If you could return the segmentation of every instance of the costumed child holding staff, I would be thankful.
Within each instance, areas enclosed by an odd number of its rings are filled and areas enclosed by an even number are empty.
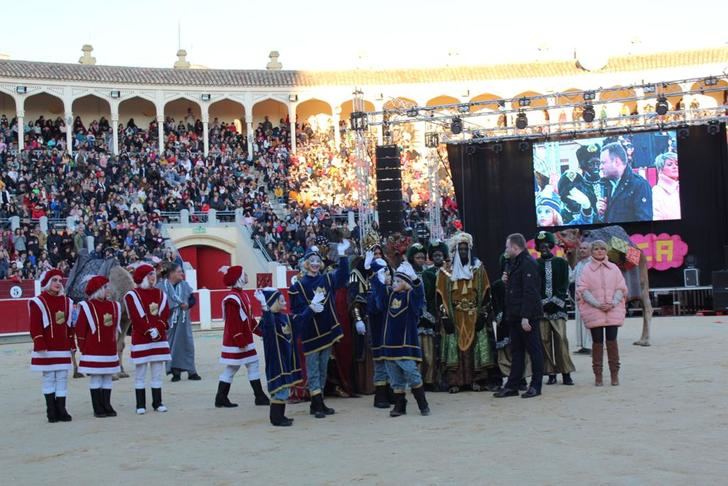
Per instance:
[[[384,343],[382,347],[382,355],[387,364],[387,371],[395,396],[395,404],[390,413],[391,418],[406,414],[406,404],[405,389],[409,385],[422,415],[429,415],[430,411],[425,395],[424,384],[417,364],[423,359],[418,337],[418,327],[424,302],[424,290],[422,282],[411,265],[405,260],[395,272],[391,288],[384,285],[386,268],[380,268],[371,282],[377,301],[386,306],[386,313],[384,325]]]
[[[90,376],[89,385],[94,416],[98,418],[103,417],[113,417],[117,415],[110,402],[113,374],[120,372],[119,357],[117,353],[117,336],[120,332],[121,311],[121,305],[117,302],[110,300],[109,280],[101,275],[93,276],[87,281],[85,291],[89,299],[79,304],[80,310],[78,319],[76,323],[76,333],[79,349],[82,354],[79,365],[79,371]]]
[[[302,373],[297,356],[296,344],[291,319],[285,312],[287,304],[285,298],[277,289],[270,288],[255,291],[255,298],[260,302],[263,313],[259,326],[262,332],[266,365],[266,374],[268,390],[271,395],[270,414],[270,423],[275,426],[291,426],[294,420],[285,417],[285,404],[289,396],[290,388],[302,382]],[[312,314],[313,310],[309,309],[302,314]],[[311,316],[303,316],[302,320]]]
[[[66,404],[68,373],[72,369],[71,352],[75,350],[71,315],[73,307],[73,301],[65,295],[62,281],[63,275],[59,269],[50,269],[40,277],[41,294],[29,300],[30,331],[33,341],[33,351],[31,355],[31,370],[43,372],[42,391],[45,397],[47,418],[50,423],[71,421],[72,417],[66,410]]]

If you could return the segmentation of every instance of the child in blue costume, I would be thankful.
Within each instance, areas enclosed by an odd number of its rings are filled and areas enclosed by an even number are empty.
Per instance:
[[[323,387],[326,382],[328,363],[333,345],[342,338],[343,332],[335,312],[334,294],[337,289],[346,287],[349,279],[349,263],[345,253],[351,244],[344,239],[337,247],[339,262],[337,269],[333,272],[322,273],[323,259],[316,246],[312,246],[305,254],[303,260],[303,277],[293,284],[289,290],[294,322],[302,337],[309,391],[311,396],[310,413],[318,418],[323,418],[334,413],[334,409],[327,407],[323,399]]]
[[[297,357],[296,347],[291,320],[285,312],[287,304],[285,299],[277,289],[271,288],[255,290],[255,297],[260,303],[263,310],[263,315],[259,324],[263,339],[265,358],[265,367],[268,390],[271,396],[270,411],[270,421],[273,426],[291,426],[294,420],[285,417],[285,405],[289,395],[289,389],[302,382],[302,373]]]
[[[430,411],[425,395],[422,378],[417,364],[423,359],[418,336],[418,327],[424,301],[424,287],[411,265],[405,261],[400,266],[395,273],[391,287],[385,286],[385,268],[378,270],[375,278],[372,278],[372,285],[378,302],[386,302],[386,312],[384,324],[384,342],[380,352],[387,365],[387,370],[395,396],[395,404],[390,413],[391,418],[406,414],[405,388],[409,385],[422,415],[429,415]]]

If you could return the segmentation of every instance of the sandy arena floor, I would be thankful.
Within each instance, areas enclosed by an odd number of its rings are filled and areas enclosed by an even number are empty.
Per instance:
[[[308,415],[308,404],[288,405],[287,414],[296,419],[293,428],[270,427],[267,407],[255,407],[243,370],[232,387],[231,398],[242,405],[236,409],[214,409],[213,400],[217,384],[220,332],[195,332],[198,365],[203,382],[164,383],[167,412],[135,416],[132,379],[115,382],[112,402],[119,414],[118,418],[94,419],[85,378],[70,381],[69,410],[74,418],[72,423],[46,424],[39,374],[29,372],[30,343],[0,345],[0,432],[0,466],[4,484],[38,484],[42,482],[96,484],[102,481],[162,485],[184,480],[188,484],[452,484],[725,484],[727,475],[728,409],[726,374],[728,367],[728,318],[692,317],[688,318],[655,318],[652,348],[632,347],[641,323],[633,319],[619,332],[622,355],[622,386],[594,388],[589,357],[574,354],[576,387],[545,386],[541,399],[494,399],[490,393],[428,394],[433,415],[421,418],[411,398],[407,416],[391,419],[386,410],[371,408],[371,397],[327,400],[338,412],[332,417],[319,421]]]

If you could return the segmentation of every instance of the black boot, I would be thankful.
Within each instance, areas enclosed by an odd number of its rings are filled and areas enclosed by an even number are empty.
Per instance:
[[[574,382],[572,378],[571,377],[570,373],[564,373],[562,376],[562,381],[564,385],[574,385]]]
[[[58,419],[56,410],[55,397],[55,393],[48,394],[44,394],[45,399],[46,401],[46,405],[47,419],[49,423],[57,423]]]
[[[95,418],[100,418],[106,417],[106,413],[102,406],[101,401],[101,389],[90,389],[90,393],[92,402],[92,406]]]
[[[219,381],[217,393],[215,399],[215,407],[220,408],[233,408],[238,406],[238,404],[230,402],[228,396],[231,385],[230,383]]]
[[[315,417],[319,419],[321,418],[325,418],[326,415],[323,410],[323,405],[322,396],[321,393],[311,396],[310,413],[311,415],[315,415]]]
[[[172,377],[171,382],[177,382],[181,380],[181,370],[177,368],[172,368],[171,371]]]
[[[546,384],[548,385],[552,385],[557,383],[557,378],[555,374],[551,374],[553,375],[548,375],[548,380]]]
[[[72,417],[68,413],[66,409],[66,397],[57,397],[57,395],[55,399],[56,405],[56,411],[58,420],[62,422],[68,422],[72,421]]]
[[[250,383],[255,395],[255,405],[260,406],[266,406],[270,404],[270,401],[263,391],[261,383],[259,379],[254,380],[250,380]]]
[[[402,415],[406,415],[406,406],[407,402],[406,397],[404,392],[400,393],[395,393],[395,404],[393,408],[390,412],[390,417],[397,417]]]
[[[393,390],[389,384],[387,384],[386,387],[387,398],[389,402],[390,406],[396,404],[397,397],[396,396]]]
[[[389,401],[387,394],[387,385],[378,385],[375,389],[374,401],[373,406],[377,408],[387,409],[391,407]]]
[[[102,401],[101,403],[106,413],[106,417],[116,417],[117,413],[112,407],[110,401],[111,389],[102,389],[101,392]]]
[[[167,412],[167,408],[162,402],[162,388],[152,388],[152,398],[153,400],[152,405],[154,410],[160,412]]]
[[[426,416],[430,414],[429,406],[425,396],[425,392],[424,387],[420,386],[421,387],[413,388],[411,391],[416,400],[422,416]]]
[[[292,420],[288,419],[284,416],[285,404],[281,403],[270,403],[270,421],[272,425],[277,426],[292,426]]]
[[[285,402],[281,404],[282,410],[283,419],[290,422],[290,424],[293,424],[294,420],[294,419],[286,417],[285,414],[285,409],[286,407]]]
[[[146,413],[146,400],[145,389],[135,389],[136,399],[136,413],[140,415]]]
[[[331,415],[335,414],[335,410],[333,408],[327,407],[324,401],[324,397],[322,392],[321,397],[321,403],[322,409],[326,416],[327,415]]]

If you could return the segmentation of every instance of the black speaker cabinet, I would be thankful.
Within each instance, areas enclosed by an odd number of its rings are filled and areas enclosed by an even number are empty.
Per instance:
[[[721,271],[715,271],[712,273],[713,301],[715,311],[728,311],[728,271],[723,270]]]
[[[404,228],[402,214],[402,198],[401,165],[399,146],[393,145],[385,145],[376,147],[376,171],[377,209],[379,217],[379,224],[380,232],[385,237],[397,232],[401,232]]]

